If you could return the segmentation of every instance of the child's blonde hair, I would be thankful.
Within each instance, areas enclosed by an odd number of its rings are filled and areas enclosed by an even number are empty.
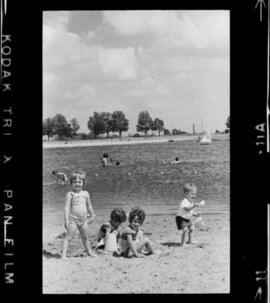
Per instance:
[[[77,170],[73,172],[70,178],[70,183],[72,184],[74,180],[78,178],[83,181],[83,185],[85,185],[86,173],[84,171],[80,170]]]
[[[184,194],[190,193],[192,190],[197,190],[197,186],[195,184],[191,183],[185,183],[183,189]]]

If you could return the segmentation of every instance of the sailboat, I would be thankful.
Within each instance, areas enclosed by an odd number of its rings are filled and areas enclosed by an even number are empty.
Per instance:
[[[199,140],[200,145],[210,145],[212,142],[212,138],[210,132],[206,132],[200,140],[200,142]]]
[[[204,131],[203,128],[203,118],[202,116],[201,125],[201,130],[203,135],[202,137],[198,137],[198,138],[197,142],[198,141],[200,145],[208,145],[212,144],[212,139],[211,135],[209,131]]]

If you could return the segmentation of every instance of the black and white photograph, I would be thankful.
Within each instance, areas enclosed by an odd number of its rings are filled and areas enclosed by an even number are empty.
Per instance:
[[[228,302],[239,296],[246,302],[269,302],[269,195],[267,191],[267,170],[269,155],[269,1],[251,0],[242,5],[222,1],[216,5],[211,1],[160,8],[107,6],[103,8],[80,2],[76,3],[44,1],[26,6],[1,0],[1,94],[5,97],[1,103],[1,218],[3,227],[1,252],[3,274],[1,278],[7,294],[15,294],[17,289],[26,291],[30,296],[65,295],[180,295],[179,299],[200,298],[216,299]]]
[[[43,13],[43,227],[44,256],[43,261],[43,293],[229,293],[230,261],[229,257],[230,241],[230,163],[229,36],[229,11],[128,10],[124,11],[60,11]],[[80,206],[75,206],[74,199],[82,195]],[[81,180],[81,188],[76,188],[75,180]],[[89,195],[90,207],[84,195]],[[63,182],[57,182],[60,177]]]

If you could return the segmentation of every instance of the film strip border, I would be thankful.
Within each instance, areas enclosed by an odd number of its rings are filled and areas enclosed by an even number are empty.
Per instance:
[[[9,8],[8,4],[8,0],[1,0],[0,25],[1,25],[0,32],[1,61],[0,70],[1,75],[0,82],[1,87],[0,116],[0,178],[0,200],[1,206],[0,215],[1,233],[0,246],[1,262],[0,269],[1,277],[0,275],[1,284],[4,285],[4,291],[13,289],[16,285],[16,256],[15,249],[16,245],[15,240],[15,208],[14,198],[16,191],[14,182],[15,162],[15,142],[16,140],[14,122],[15,107],[14,66],[12,55],[13,47],[13,33],[11,27],[11,22],[10,18],[12,12]]]
[[[2,78],[3,62],[2,60],[3,52],[2,53],[3,47],[2,48],[3,43],[2,39],[4,36],[4,19],[6,18],[7,14],[7,0],[1,0],[1,12],[0,16],[1,20],[1,27],[0,31],[1,37],[0,41],[1,51],[1,69],[1,77],[0,82],[1,80],[1,87],[2,85]]]
[[[266,102],[266,117],[267,115],[266,122],[267,127],[266,150],[268,154],[270,151],[270,109],[269,90],[269,80],[270,82],[269,75],[269,50],[270,46],[269,42],[270,36],[270,25],[269,21],[270,17],[270,0],[268,0],[267,11],[267,78],[267,83]],[[259,0],[258,3],[260,2],[260,14],[261,12],[263,3],[264,4],[266,8],[266,6],[264,2]]]
[[[269,42],[270,38],[270,0],[256,0],[254,3],[254,13],[257,14],[257,18],[260,24],[266,25],[267,31],[266,29],[267,41],[267,58],[266,75],[262,75],[262,79],[266,79],[266,84],[264,89],[266,89],[265,96],[265,101],[260,99],[261,104],[265,104],[263,109],[265,112],[265,119],[266,120],[255,126],[256,130],[256,138],[255,143],[258,148],[257,149],[259,155],[268,154],[270,153],[270,111],[269,88],[269,80],[270,82],[269,73],[269,52],[270,46]],[[260,69],[261,71],[264,70],[265,66],[261,66]],[[259,44],[258,47],[262,47]]]

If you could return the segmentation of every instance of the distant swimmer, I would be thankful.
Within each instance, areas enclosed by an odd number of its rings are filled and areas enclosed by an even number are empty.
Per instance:
[[[107,166],[108,165],[109,157],[111,162],[112,161],[113,161],[110,157],[108,153],[104,153],[102,157],[100,159],[103,167]]]
[[[56,171],[58,170],[54,170],[53,169],[52,174],[56,176],[56,184],[60,184],[64,185],[67,180],[67,175],[64,173]]]
[[[179,164],[180,162],[179,158],[177,157],[175,157],[175,160],[170,163],[173,164]]]

